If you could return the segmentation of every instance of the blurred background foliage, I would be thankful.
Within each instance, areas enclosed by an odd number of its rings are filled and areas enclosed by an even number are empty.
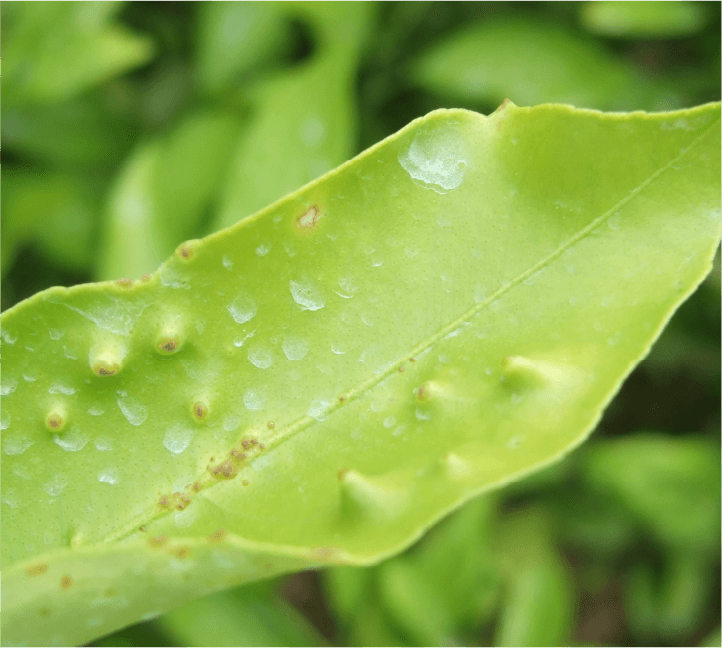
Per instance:
[[[720,100],[720,2],[411,2],[407,3],[203,2],[6,2],[2,3],[3,65],[2,310],[48,286],[142,275],[155,269],[181,241],[230,225],[329,170],[423,114],[438,107],[463,107],[489,114],[507,96],[518,105],[559,102],[603,110],[669,110]],[[503,490],[474,500],[444,521],[407,552],[370,569],[340,568],[304,573],[221,592],[98,641],[95,645],[720,645],[720,256],[713,272],[676,315],[648,358],[635,370],[588,442],[560,463]]]

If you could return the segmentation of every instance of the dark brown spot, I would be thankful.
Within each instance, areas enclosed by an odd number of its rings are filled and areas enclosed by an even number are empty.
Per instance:
[[[96,374],[102,377],[110,376],[114,375],[117,371],[116,369],[107,367],[103,365],[97,365],[95,369]]]
[[[178,339],[173,337],[164,339],[158,344],[158,348],[161,352],[166,353],[174,353],[178,348],[179,344]]]
[[[187,244],[182,244],[177,251],[178,256],[183,259],[188,259],[194,256],[194,250]]]
[[[168,497],[167,495],[162,495],[159,501],[159,505],[164,508],[169,506],[169,502]]]
[[[226,530],[220,528],[208,535],[208,542],[214,543],[222,541],[226,534]]]
[[[57,414],[58,413],[54,413],[49,415],[46,421],[49,429],[55,430],[59,429],[63,426],[64,420],[61,415]]]
[[[231,456],[240,461],[244,460],[246,458],[246,454],[235,448],[231,450]]]
[[[40,564],[31,565],[26,568],[26,572],[27,576],[31,577],[36,576],[43,574],[48,570],[48,564],[38,563]]]
[[[415,358],[412,357],[410,358],[409,359],[410,362],[414,362],[416,361]]]
[[[339,397],[339,401],[341,402],[345,402],[345,400],[346,400],[344,396],[340,396],[342,397]]]
[[[194,404],[192,410],[193,408],[193,414],[194,418],[198,421],[202,421],[207,417],[208,413],[208,407],[203,403],[199,401]]]
[[[199,482],[194,482],[192,488],[195,492],[199,492],[201,488],[201,486]]]
[[[144,526],[142,526],[138,529],[142,532],[145,532],[146,531],[146,527]]]
[[[275,428],[275,424],[274,421],[270,421],[267,423],[267,427],[270,429],[271,429]]]
[[[241,443],[244,449],[246,449],[250,448],[251,444],[252,443],[248,440],[245,440],[245,439],[241,441]]]
[[[48,617],[50,614],[50,610],[47,608],[40,608],[38,612],[41,617]]]
[[[147,544],[152,548],[158,548],[164,545],[168,541],[168,537],[164,535],[152,537],[148,539]]]
[[[66,575],[61,578],[60,585],[62,589],[67,589],[71,586],[73,582],[72,578],[68,575]]]
[[[229,460],[228,460],[216,466],[212,469],[212,473],[217,476],[222,476],[226,478],[230,478],[234,476],[236,468],[233,463]]]

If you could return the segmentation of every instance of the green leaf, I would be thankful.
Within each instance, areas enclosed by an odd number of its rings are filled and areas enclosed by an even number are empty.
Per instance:
[[[579,4],[580,18],[583,25],[590,31],[603,36],[637,39],[662,39],[687,37],[701,30],[708,21],[707,13],[701,3],[680,1],[619,2],[603,1],[592,1]]]
[[[496,105],[507,96],[522,104],[549,102],[569,103],[577,106],[610,110],[627,110],[641,106],[654,109],[660,103],[672,108],[680,100],[658,82],[644,77],[640,72],[592,39],[583,37],[566,27],[538,17],[516,15],[476,22],[454,32],[448,38],[436,42],[411,67],[411,78],[422,87],[441,96],[482,105]]]
[[[549,105],[525,109],[507,103],[490,117],[462,110],[434,111],[326,176],[229,229],[184,245],[148,280],[49,289],[3,313],[2,622],[5,643],[77,644],[224,587],[295,570],[332,564],[372,564],[402,550],[440,518],[470,498],[554,462],[584,440],[627,374],[646,353],[671,314],[708,273],[719,236],[719,103],[670,114],[608,114]]]
[[[122,4],[117,2],[87,3],[40,2],[35,3],[9,2],[3,6],[4,65],[4,95],[11,104],[24,103],[42,103],[66,99],[151,59],[153,47],[149,39],[129,33],[124,27],[109,23]]]

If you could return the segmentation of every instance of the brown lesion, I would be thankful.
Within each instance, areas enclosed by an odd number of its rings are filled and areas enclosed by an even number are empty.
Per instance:
[[[226,534],[225,529],[220,528],[208,535],[208,541],[211,543],[216,543],[220,542],[225,538]]]
[[[159,536],[155,536],[148,539],[147,543],[150,548],[159,548],[165,545],[169,540],[168,536],[161,535]]]
[[[158,348],[161,352],[170,354],[175,352],[179,346],[179,340],[175,337],[170,337],[162,340],[158,343]]]
[[[115,284],[123,288],[129,288],[133,286],[135,282],[133,279],[127,278],[121,278],[117,280],[116,279]]]
[[[313,231],[316,227],[318,222],[323,215],[322,211],[318,205],[314,204],[309,207],[305,212],[296,219],[296,226],[300,232],[309,233]]]
[[[212,475],[218,478],[224,478],[229,479],[235,477],[237,473],[237,468],[233,461],[229,459],[217,465],[210,469]]]
[[[111,376],[117,374],[117,369],[115,368],[109,367],[103,364],[99,364],[94,367],[96,375],[103,377]]]
[[[40,608],[38,611],[39,616],[44,618],[49,616],[50,614],[50,609],[48,608]]]
[[[174,556],[179,559],[182,560],[189,558],[191,554],[191,550],[189,546],[182,546],[175,549],[173,553]]]
[[[66,575],[61,578],[60,585],[62,589],[67,589],[72,586],[73,582],[72,576]]]
[[[193,416],[196,421],[203,421],[207,417],[209,409],[205,403],[199,401],[194,403],[192,408]]]
[[[43,563],[39,563],[32,565],[28,566],[25,571],[28,577],[32,577],[44,574],[48,571],[48,565]]]
[[[337,476],[339,482],[343,482],[345,479],[346,474],[348,473],[348,469],[347,468],[343,468],[339,470],[338,469]]]
[[[51,413],[46,420],[47,427],[51,430],[56,431],[62,428],[65,422],[63,418],[60,414],[56,413]]]

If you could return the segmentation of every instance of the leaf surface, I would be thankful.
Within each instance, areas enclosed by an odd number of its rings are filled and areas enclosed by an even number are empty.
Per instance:
[[[508,102],[490,117],[462,110],[434,111],[327,175],[255,215],[201,241],[188,241],[147,281],[97,284],[46,290],[3,314],[2,640],[9,644],[78,644],[220,588],[289,571],[330,564],[373,564],[409,545],[437,520],[470,498],[557,460],[584,440],[627,374],[646,353],[671,314],[708,273],[720,234],[719,103],[674,113],[607,114],[552,105],[521,109]]]

